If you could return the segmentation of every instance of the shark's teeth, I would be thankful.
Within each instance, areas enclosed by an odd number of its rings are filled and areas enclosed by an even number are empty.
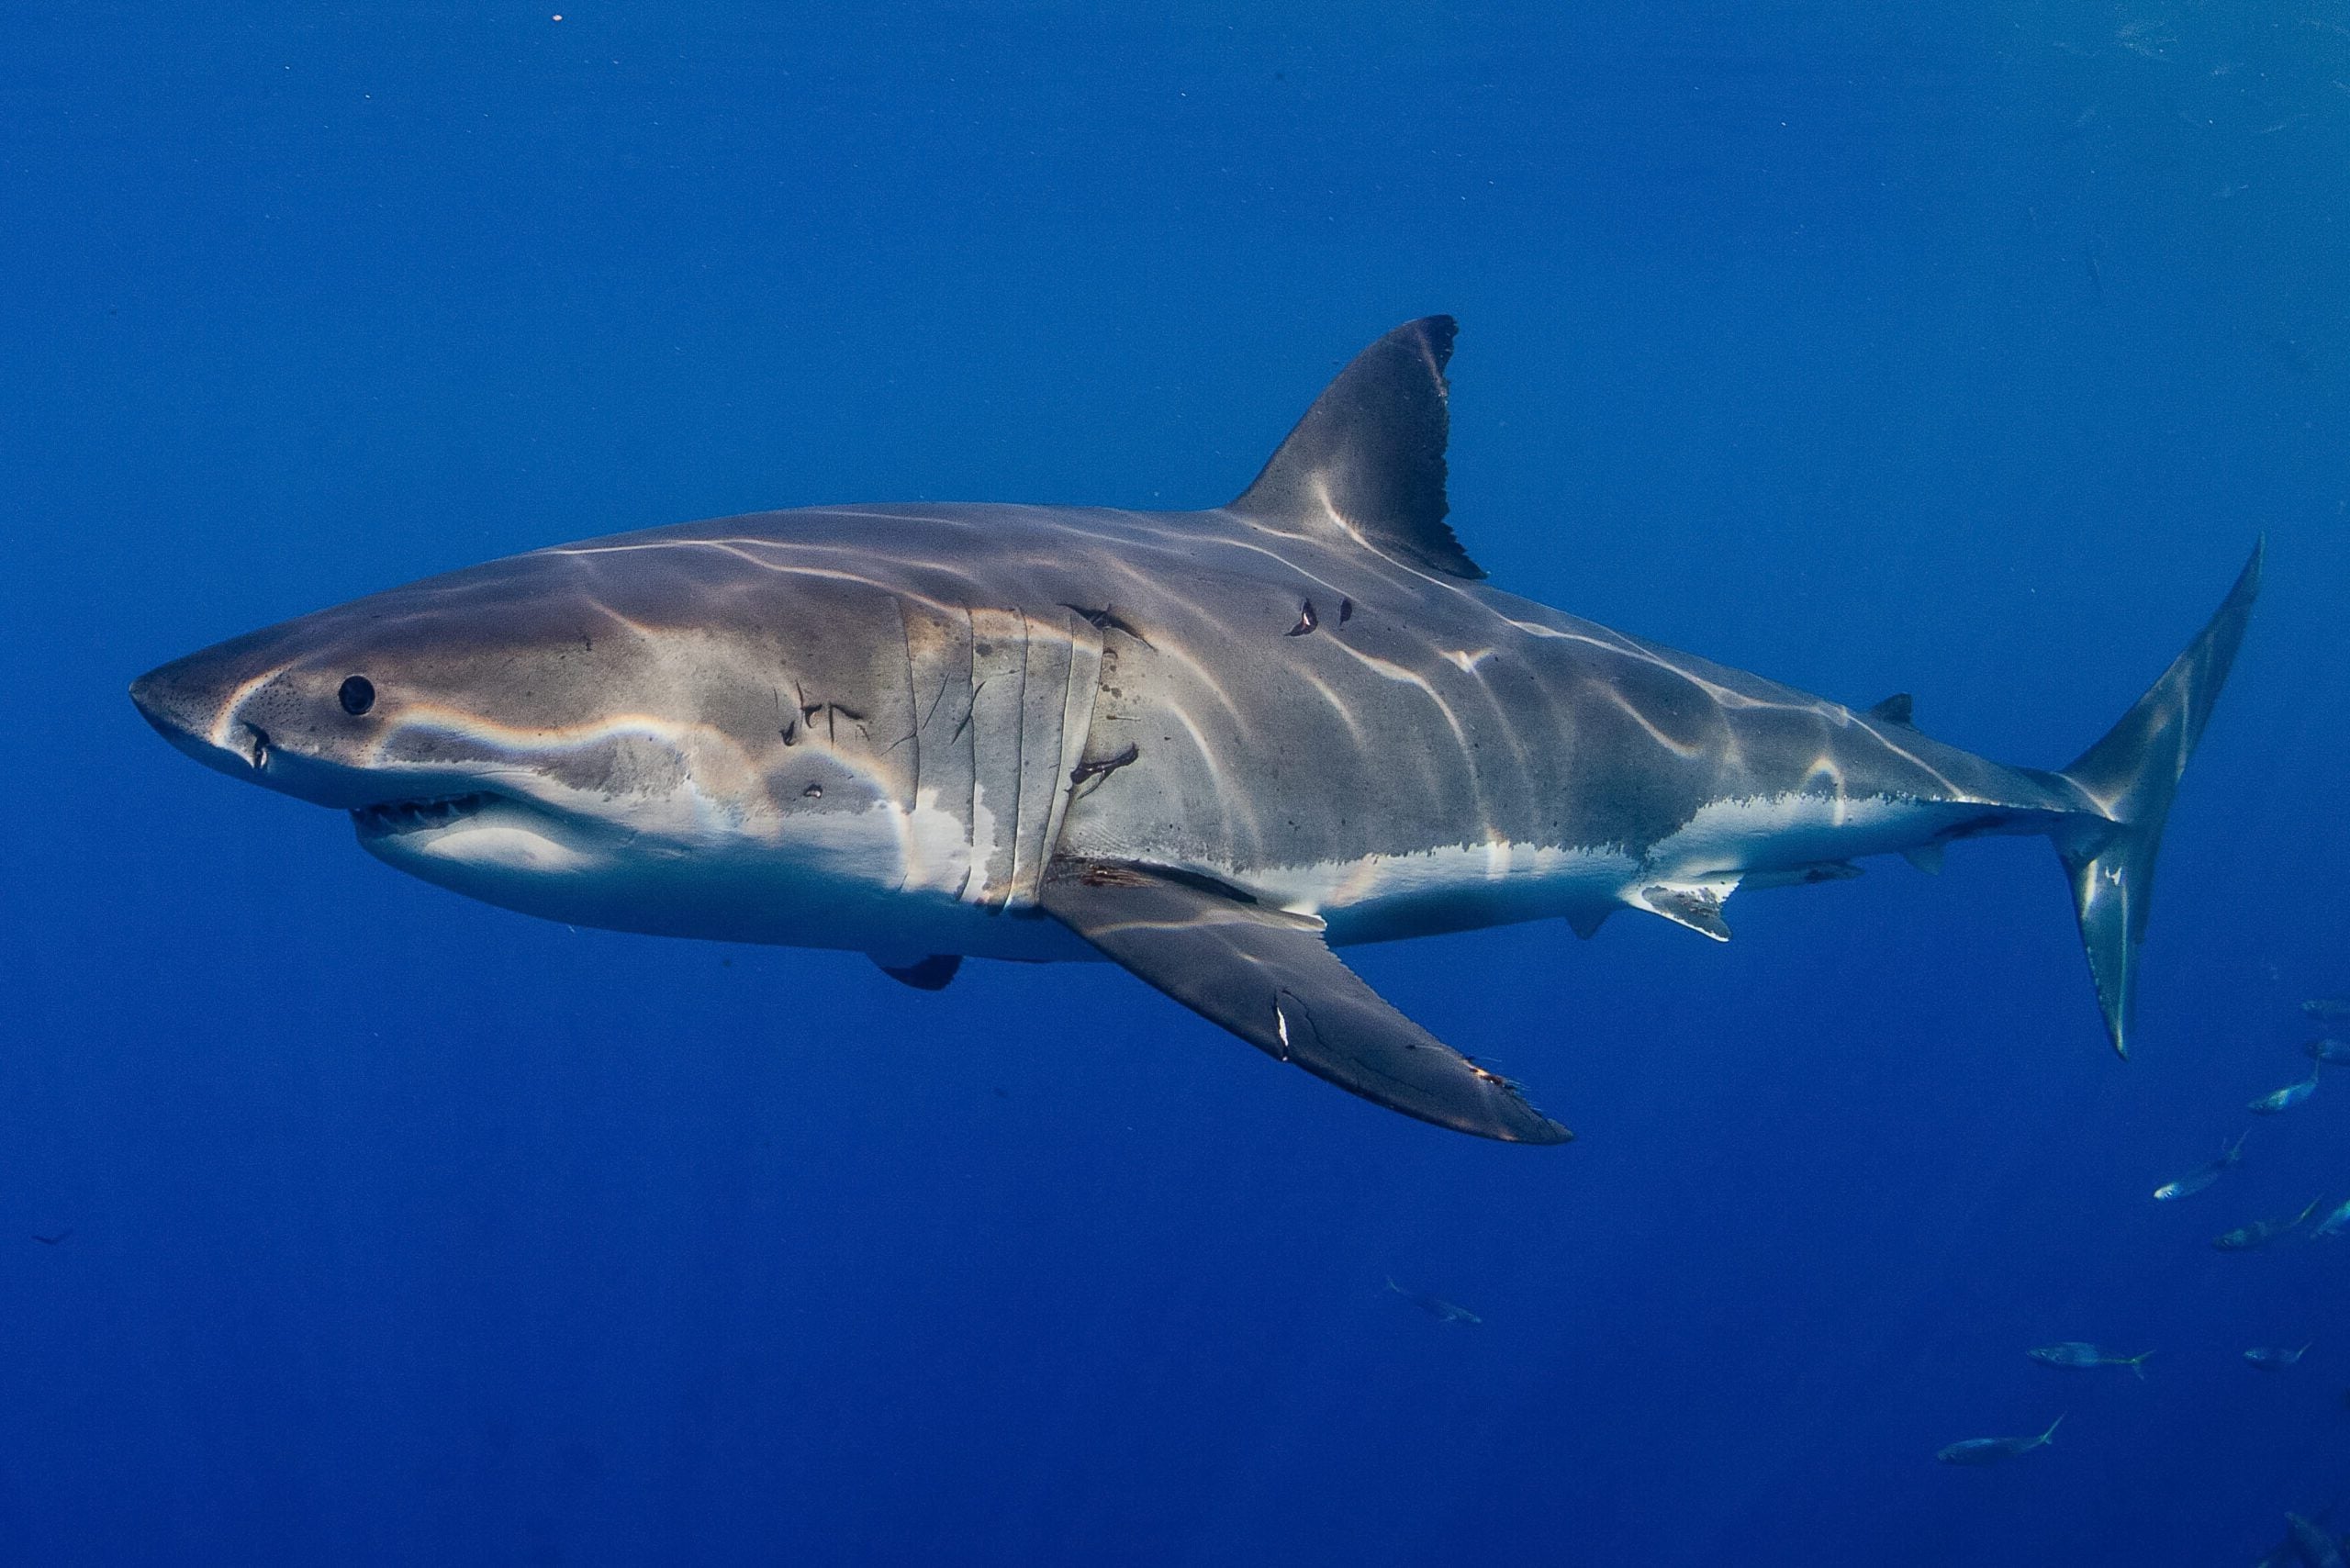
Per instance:
[[[375,835],[413,832],[445,827],[491,803],[495,797],[483,792],[453,797],[386,802],[352,810],[351,815],[361,833]]]

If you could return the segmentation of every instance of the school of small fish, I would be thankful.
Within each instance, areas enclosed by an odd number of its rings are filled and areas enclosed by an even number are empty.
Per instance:
[[[2326,1031],[2301,1047],[2311,1064],[2306,1076],[2250,1100],[2245,1109],[2255,1115],[2276,1116],[2303,1105],[2316,1093],[2325,1068],[2350,1065],[2350,1041],[2332,1032],[2338,1026],[2350,1035],[2350,997],[2325,997],[2302,1003],[2304,1017]],[[2321,1195],[2294,1215],[2253,1218],[2211,1238],[2210,1246],[2226,1253],[2265,1249],[2307,1226],[2310,1242],[2335,1240],[2350,1233],[2350,1196],[2327,1208]],[[2262,1560],[2257,1568],[2350,1568],[2350,1537],[2339,1541],[2322,1525],[2331,1507],[2311,1518],[2288,1513],[2288,1540]],[[2142,1381],[2150,1352],[2125,1354],[2092,1342],[2073,1339],[2028,1350],[2028,1358],[2045,1366],[2078,1372],[2124,1368]],[[1971,1466],[1997,1464],[2049,1446],[2063,1416],[2034,1436],[1969,1439],[1942,1447],[1935,1457],[1945,1464]],[[2213,1158],[2154,1187],[2153,1200],[2171,1204],[2205,1192],[2242,1163],[2246,1133],[2240,1133]],[[2296,1369],[2315,1346],[2314,1338],[2295,1346],[2262,1345],[2242,1350],[2242,1360],[2252,1368],[2273,1373]]]

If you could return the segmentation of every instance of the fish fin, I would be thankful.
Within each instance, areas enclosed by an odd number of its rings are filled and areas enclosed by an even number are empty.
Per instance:
[[[1447,521],[1448,385],[1444,374],[1458,327],[1450,316],[1432,316],[1398,326],[1366,349],[1330,383],[1229,510],[1278,528],[1287,526],[1359,543],[1433,572],[1472,580],[1487,576],[1467,554]]]
[[[1049,866],[1040,892],[1043,909],[1103,954],[1157,989],[1280,1060],[1291,1061],[1351,1092],[1437,1125],[1500,1140],[1546,1144],[1564,1142],[1572,1135],[1529,1105],[1514,1083],[1461,1056],[1396,1011],[1342,963],[1326,943],[1321,922],[1250,902],[1234,891],[1158,868],[1064,858]]]
[[[1913,699],[1911,694],[1904,692],[1891,695],[1867,709],[1863,716],[1874,722],[1908,726],[1912,724]]]
[[[1945,841],[1937,839],[1928,843],[1912,846],[1900,852],[1903,857],[1915,868],[1929,875],[1940,875],[1943,868],[1947,845]]]
[[[1578,937],[1586,940],[1593,938],[1617,905],[1611,903],[1595,907],[1580,906],[1569,912],[1565,917]]]
[[[2137,958],[2150,908],[2155,859],[2175,791],[2232,664],[2260,585],[2264,548],[2257,543],[2227,598],[2193,642],[2109,732],[2061,774],[2087,798],[2097,812],[2058,837],[2058,848],[2070,877],[2081,935],[2111,1044],[2126,1058]]]
[[[956,976],[963,960],[961,955],[930,955],[911,964],[898,965],[886,961],[877,955],[873,959],[884,974],[913,989],[928,991],[936,991],[945,989]]]
[[[1737,874],[1722,878],[1653,883],[1632,894],[1632,902],[1638,906],[1718,941],[1729,941],[1732,934],[1720,916],[1721,906],[1740,883]]]
[[[2146,1381],[2143,1364],[2154,1352],[2146,1352],[2129,1359],[2128,1364],[2138,1381]]]
[[[2063,1413],[2036,1439],[2034,1446],[2050,1446],[2053,1441],[2053,1435],[2069,1413]]]

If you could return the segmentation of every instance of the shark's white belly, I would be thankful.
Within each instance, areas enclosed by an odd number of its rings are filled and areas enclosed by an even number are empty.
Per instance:
[[[1237,883],[1264,902],[1326,920],[1334,944],[1372,941],[1552,917],[1591,920],[1617,906],[1654,907],[1642,894],[1652,889],[1702,892],[1717,904],[1748,879],[1767,877],[1774,881],[1873,856],[1898,853],[1933,844],[1950,828],[1980,813],[1977,805],[1876,797],[1857,800],[1792,792],[1774,798],[1723,801],[1707,806],[1676,833],[1652,846],[1572,847],[1517,844],[1500,839],[1358,857],[1351,860],[1266,868],[1196,867],[1190,869]]]

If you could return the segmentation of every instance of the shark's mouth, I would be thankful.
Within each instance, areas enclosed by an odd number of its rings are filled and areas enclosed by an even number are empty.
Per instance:
[[[386,801],[354,809],[350,813],[357,832],[364,838],[379,838],[445,828],[476,814],[502,798],[494,794],[478,792],[449,797]]]

